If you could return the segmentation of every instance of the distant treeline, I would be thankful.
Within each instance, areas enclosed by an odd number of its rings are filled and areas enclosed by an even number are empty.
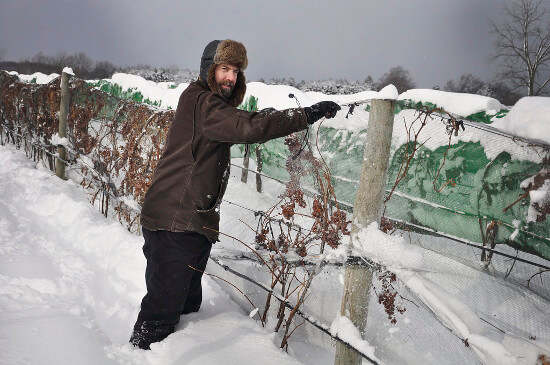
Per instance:
[[[110,78],[114,72],[121,72],[138,75],[154,82],[171,82],[178,83],[196,81],[199,71],[180,69],[176,66],[165,68],[156,68],[149,65],[139,65],[123,67],[119,67],[108,61],[95,61],[83,52],[68,54],[61,52],[54,56],[47,55],[39,51],[35,56],[17,62],[0,60],[0,69],[17,72],[23,74],[32,74],[36,72],[41,72],[46,74],[55,73],[60,73],[64,67],[71,67],[77,77],[85,79],[99,79]],[[311,81],[296,81],[292,78],[278,78],[267,81],[263,79],[257,80],[268,84],[279,84],[292,86],[303,91],[315,91],[327,94],[350,94],[368,90],[374,90],[378,91],[389,84],[395,85],[400,93],[416,87],[409,71],[400,66],[391,68],[375,82],[369,74],[363,81],[349,81],[345,79],[335,79]],[[471,74],[464,74],[456,80],[448,80],[442,89],[446,91],[476,94],[492,97],[507,105],[513,105],[522,96],[515,93],[504,83],[500,81],[489,82],[483,81],[478,77]],[[434,89],[440,89],[440,86],[433,86]]]
[[[444,87],[445,91],[465,93],[482,95],[495,98],[505,105],[512,106],[523,96],[512,91],[510,87],[502,81],[484,82],[478,77],[468,73],[466,73],[459,77],[457,81],[451,80],[447,81]]]
[[[64,67],[71,67],[76,76],[86,79],[91,79],[108,78],[120,68],[108,61],[95,61],[83,52],[79,52],[72,54],[68,54],[61,52],[54,56],[46,55],[41,51],[32,57],[23,59],[17,62],[11,61],[0,62],[0,68],[9,71],[16,71],[22,74],[31,74],[37,72],[41,72],[46,74],[55,73],[61,73]]]
[[[269,84],[277,84],[293,86],[303,91],[314,91],[321,92],[325,94],[350,94],[368,90],[373,90],[378,91],[389,84],[393,84],[397,89],[399,93],[415,88],[416,85],[411,76],[409,71],[400,66],[392,68],[375,82],[370,75],[363,82],[340,79],[335,80],[303,81],[297,82],[292,78],[272,79],[267,82],[262,79],[260,81]],[[483,81],[478,77],[468,73],[462,75],[456,80],[448,80],[442,89],[451,92],[475,94],[491,97],[499,100],[502,104],[510,106],[515,104],[521,97],[521,95],[512,91],[506,84],[500,81],[490,82]],[[440,90],[441,86],[432,86],[433,89]]]

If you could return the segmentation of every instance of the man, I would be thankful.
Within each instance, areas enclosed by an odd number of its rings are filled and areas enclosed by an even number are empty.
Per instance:
[[[146,277],[147,293],[142,300],[141,307],[130,342],[135,346],[144,349],[149,349],[151,343],[160,341],[172,333],[181,315],[198,311],[202,300],[201,277],[209,256],[212,243],[218,241],[219,217],[219,206],[225,191],[229,175],[231,145],[237,143],[260,143],[302,130],[323,117],[333,117],[340,108],[336,103],[325,101],[309,107],[277,111],[272,110],[249,113],[236,108],[243,100],[246,90],[244,71],[248,63],[246,49],[241,43],[231,40],[214,40],[207,45],[201,59],[200,77],[185,90],[180,97],[174,120],[167,135],[165,148],[155,171],[152,184],[146,194],[141,214],[144,240],[143,251],[147,260]]]

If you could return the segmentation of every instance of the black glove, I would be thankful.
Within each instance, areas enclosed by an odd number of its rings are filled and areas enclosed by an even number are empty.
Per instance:
[[[306,114],[308,120],[308,124],[312,124],[324,117],[328,118],[332,118],[336,115],[337,111],[341,109],[339,105],[334,102],[330,101],[323,101],[312,105],[309,107],[305,107],[304,110]]]

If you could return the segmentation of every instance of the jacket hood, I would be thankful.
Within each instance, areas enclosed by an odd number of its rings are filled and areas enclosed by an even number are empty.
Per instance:
[[[244,98],[246,91],[246,81],[243,70],[247,68],[248,62],[246,49],[242,43],[231,40],[213,40],[205,48],[201,58],[200,73],[200,78],[206,82],[211,91],[217,94],[222,95],[221,91],[218,87],[215,81],[215,69],[218,64],[225,63],[238,67],[239,71],[234,89],[232,94],[226,102],[235,107],[241,104]]]

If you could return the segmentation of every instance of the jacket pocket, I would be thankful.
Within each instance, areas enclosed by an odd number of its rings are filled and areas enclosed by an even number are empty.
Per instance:
[[[215,196],[207,195],[205,201],[201,202],[196,202],[196,210],[199,212],[209,212],[215,209],[219,204],[221,197],[222,184],[220,185],[219,185],[216,193]]]

